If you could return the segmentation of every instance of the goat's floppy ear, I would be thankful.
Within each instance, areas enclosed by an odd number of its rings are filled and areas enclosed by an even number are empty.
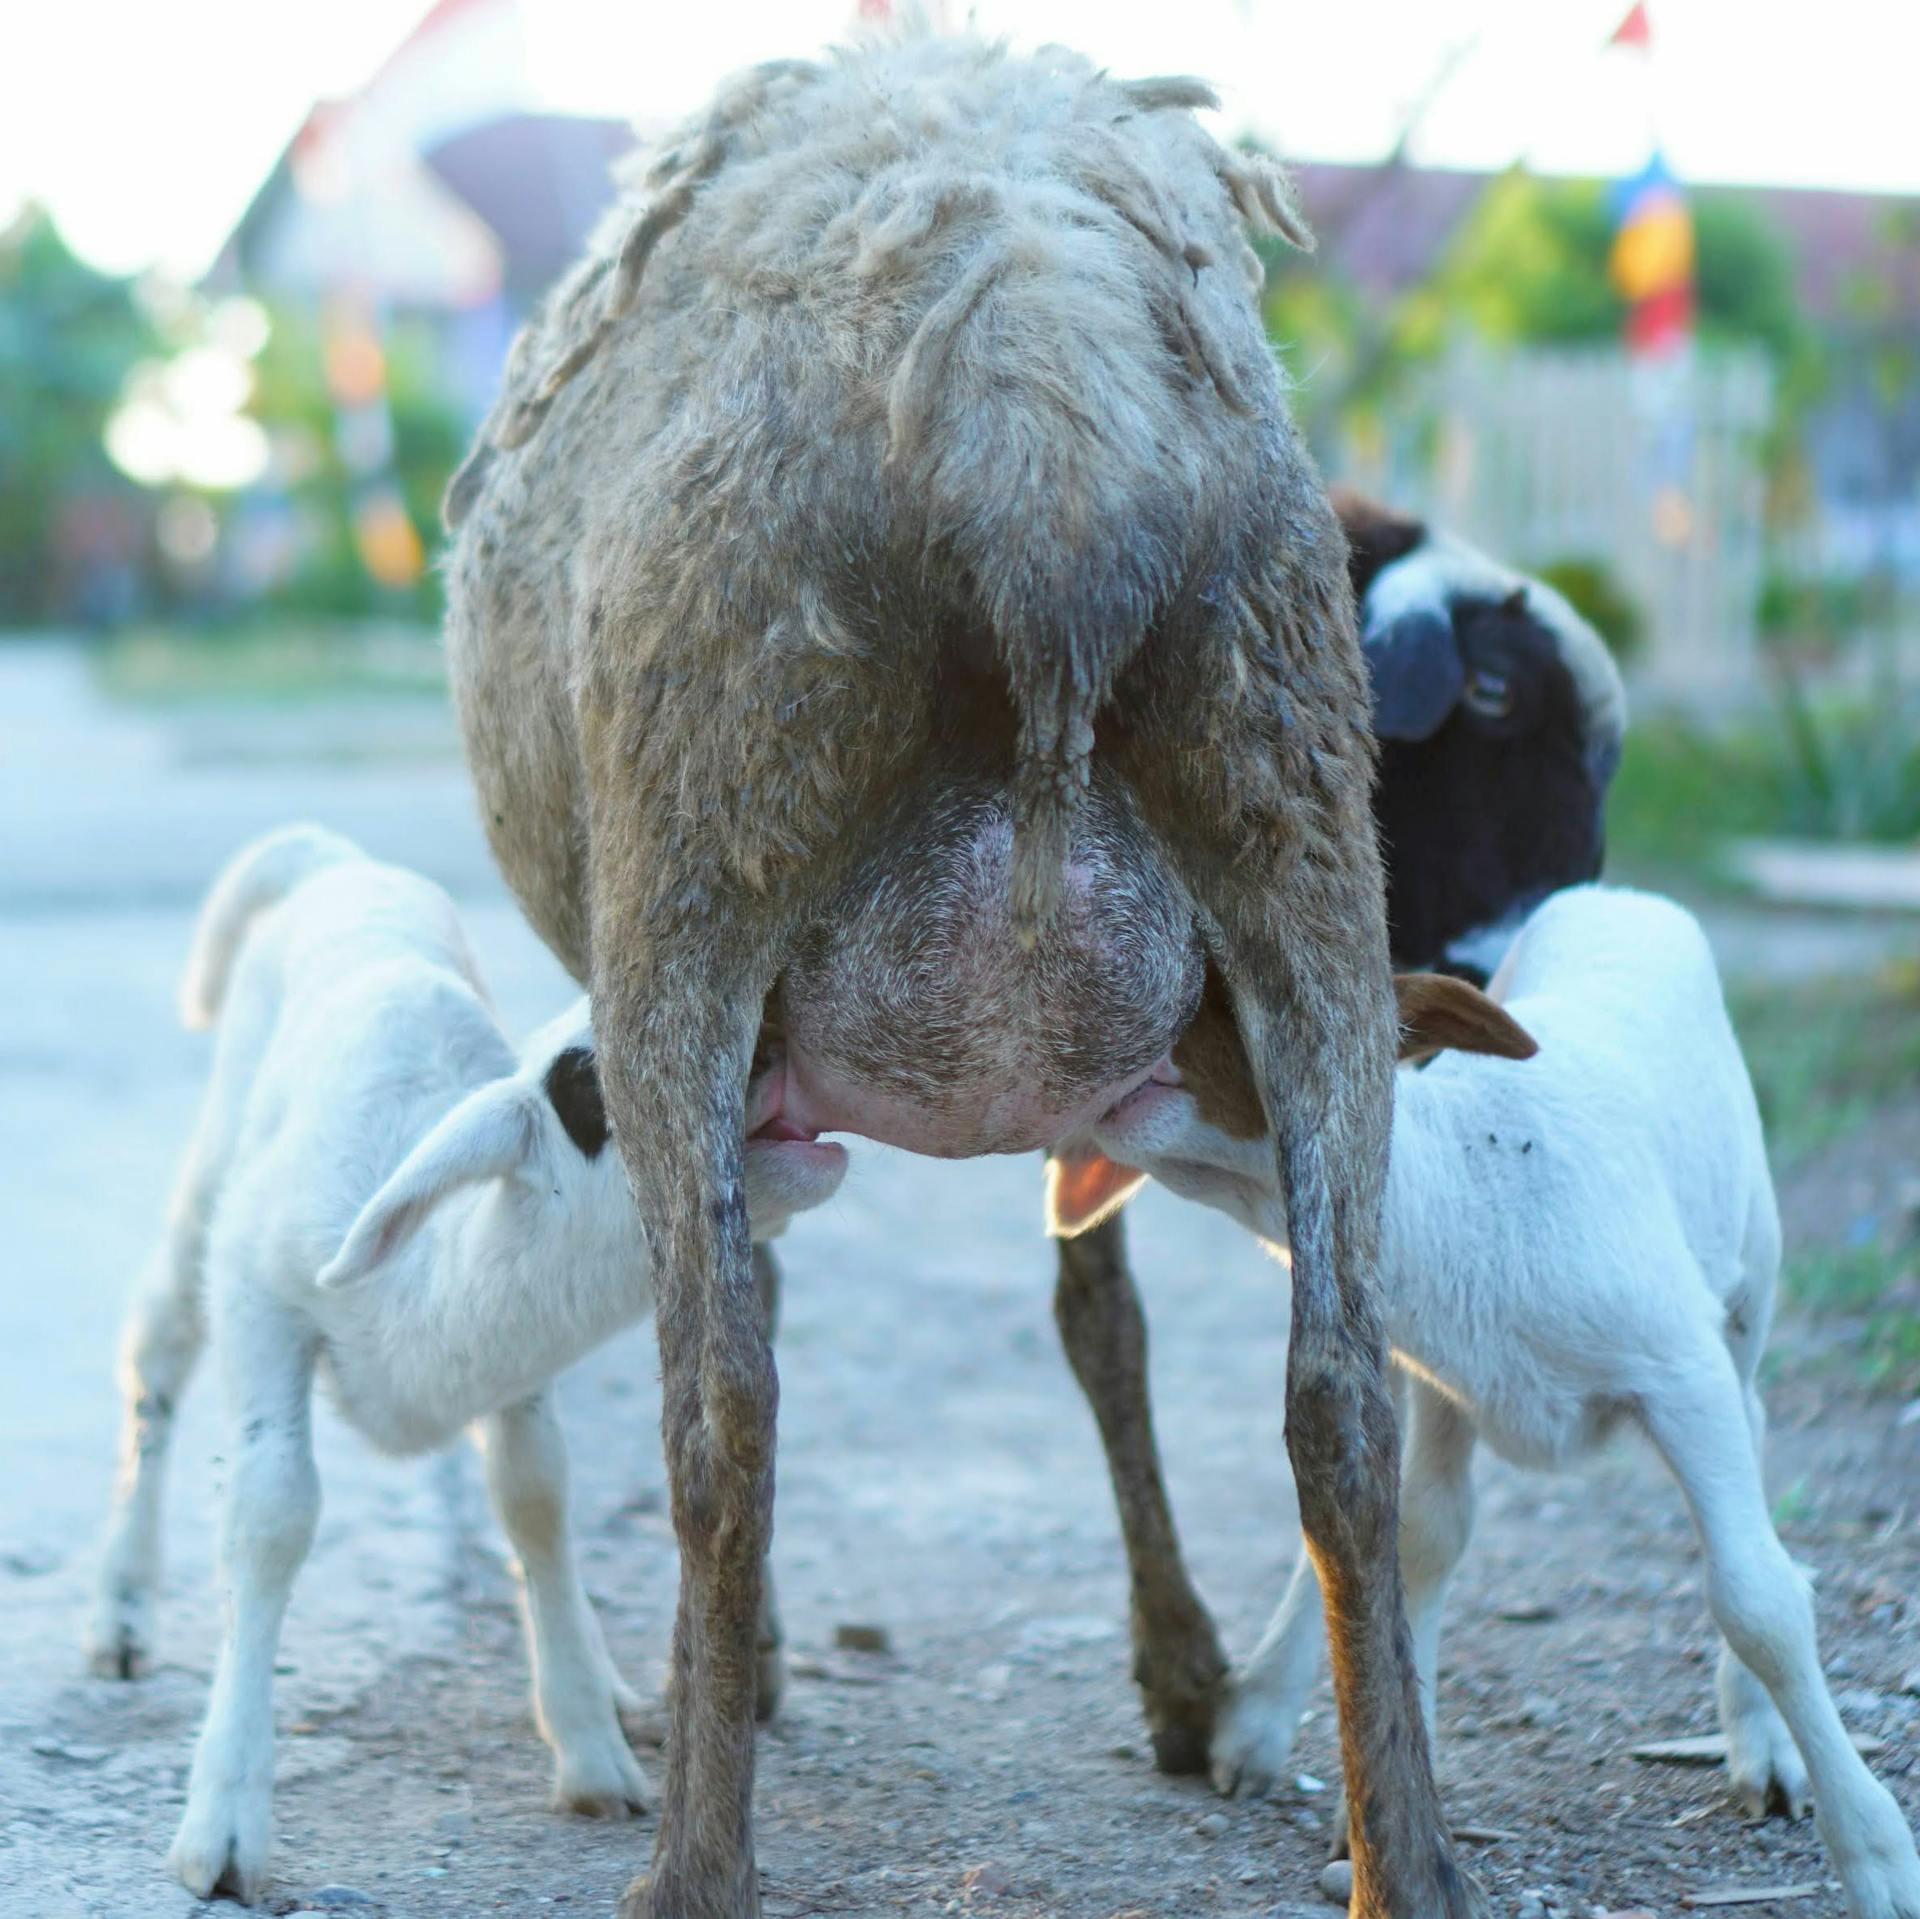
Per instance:
[[[1378,573],[1425,542],[1429,531],[1424,522],[1389,507],[1349,486],[1336,484],[1329,489],[1329,497],[1348,542],[1350,582],[1357,602],[1362,599]]]
[[[1537,1043],[1498,1003],[1464,980],[1432,973],[1396,974],[1394,981],[1400,1024],[1399,1058],[1403,1060],[1418,1059],[1448,1049],[1520,1060],[1531,1058],[1538,1050]]]
[[[332,1260],[316,1276],[321,1290],[343,1287],[366,1278],[403,1249],[438,1204],[460,1188],[516,1173],[528,1164],[537,1148],[543,1100],[520,1081],[508,1079],[483,1087],[463,1100],[420,1141],[361,1210]]]
[[[1104,1222],[1130,1198],[1148,1176],[1141,1170],[1114,1162],[1089,1146],[1050,1155],[1047,1162],[1046,1189],[1046,1232],[1052,1237],[1074,1237]]]
[[[1451,714],[1465,690],[1466,674],[1450,615],[1444,609],[1412,610],[1364,639],[1363,651],[1370,676],[1375,734],[1382,739],[1418,741],[1430,738]]]

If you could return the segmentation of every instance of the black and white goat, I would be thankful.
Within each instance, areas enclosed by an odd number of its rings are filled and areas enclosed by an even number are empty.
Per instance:
[[[1552,890],[1597,878],[1602,863],[1604,794],[1620,754],[1626,719],[1624,684],[1605,643],[1559,592],[1501,564],[1457,538],[1347,490],[1335,488],[1372,687],[1381,768],[1374,801],[1388,875],[1390,941],[1397,965],[1443,967],[1485,980],[1525,915]]]
[[[1600,638],[1559,594],[1414,519],[1336,487],[1372,689],[1381,765],[1373,799],[1387,878],[1390,947],[1396,967],[1440,969],[1483,982],[1527,912],[1550,892],[1595,878],[1602,853],[1601,808],[1623,738],[1627,705],[1619,673]],[[1171,1772],[1207,1771],[1226,1680],[1226,1660],[1208,1613],[1185,1570],[1158,1458],[1147,1391],[1145,1317],[1128,1267],[1122,1214],[1102,1216],[1090,1190],[1078,1215],[1098,1223],[1059,1244],[1055,1313],[1070,1364],[1093,1409],[1108,1459],[1130,1570],[1134,1667],[1158,1765]],[[1071,1202],[1086,1167],[1056,1154],[1048,1173],[1053,1205]],[[1209,1009],[1225,1006],[1210,981]]]

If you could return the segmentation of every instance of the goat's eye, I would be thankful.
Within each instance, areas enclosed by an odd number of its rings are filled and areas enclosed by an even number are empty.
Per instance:
[[[1476,671],[1468,678],[1463,697],[1467,709],[1482,717],[1492,719],[1505,718],[1511,713],[1514,701],[1512,684],[1506,675],[1487,671]]]

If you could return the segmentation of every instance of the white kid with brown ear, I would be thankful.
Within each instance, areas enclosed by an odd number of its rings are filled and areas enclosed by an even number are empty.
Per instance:
[[[1439,1051],[1426,1070],[1399,1072],[1379,1269],[1387,1334],[1400,1366],[1406,1435],[1400,1538],[1408,1617],[1430,1726],[1443,1589],[1466,1546],[1472,1521],[1471,1456],[1477,1440],[1522,1466],[1564,1466],[1625,1420],[1643,1427],[1681,1485],[1706,1555],[1708,1601],[1723,1638],[1717,1689],[1734,1790],[1750,1814],[1815,1812],[1854,1919],[1920,1919],[1920,1863],[1904,1816],[1848,1740],[1819,1668],[1808,1589],[1774,1532],[1760,1469],[1764,1416],[1755,1381],[1773,1310],[1781,1236],[1758,1110],[1707,942],[1693,918],[1671,901],[1624,889],[1582,886],[1550,897],[1525,923],[1487,998],[1458,981],[1417,974],[1399,980],[1404,1059]],[[1108,1215],[1147,1175],[1231,1214],[1276,1247],[1288,1239],[1269,1140],[1224,996],[1213,995],[1162,1071],[1057,1156],[1048,1188],[1052,1230],[1070,1236]],[[1282,1777],[1322,1656],[1321,1608],[1306,1556],[1254,1655],[1236,1672],[1213,1738],[1212,1771],[1222,1791],[1264,1791]]]

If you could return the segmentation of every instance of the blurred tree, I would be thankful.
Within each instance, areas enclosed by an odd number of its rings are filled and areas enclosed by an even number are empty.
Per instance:
[[[1401,351],[1420,357],[1437,350],[1462,322],[1492,342],[1564,344],[1618,340],[1626,309],[1606,270],[1615,222],[1602,184],[1594,181],[1547,181],[1514,169],[1491,181],[1442,255],[1436,272],[1404,300],[1396,330]]]
[[[1404,302],[1397,326],[1400,350],[1418,355],[1436,349],[1461,319],[1494,342],[1546,344],[1607,343],[1619,338],[1626,309],[1607,272],[1616,219],[1607,184],[1590,180],[1546,179],[1515,169],[1492,180],[1444,253],[1436,273]],[[1708,192],[1693,197],[1698,332],[1704,341],[1753,344],[1765,349],[1783,370],[1796,365],[1814,343],[1796,298],[1792,260],[1761,212],[1734,197]]]
[[[255,386],[249,410],[267,430],[273,450],[271,481],[292,511],[296,534],[291,570],[272,597],[306,611],[346,616],[399,611],[437,619],[440,604],[437,576],[427,568],[415,586],[398,595],[381,587],[367,571],[354,530],[354,474],[341,443],[341,418],[327,377],[325,333],[319,316],[307,309],[270,308],[271,332],[255,363]],[[393,439],[388,464],[423,550],[431,554],[438,543],[440,495],[465,448],[459,415],[434,378],[431,344],[419,329],[402,322],[388,329],[382,342],[384,390]]]
[[[0,236],[0,624],[44,621],[65,612],[59,546],[63,515],[84,502],[133,501],[138,493],[108,460],[102,435],[130,370],[154,345],[154,332],[127,282],[97,273],[69,250],[45,211],[30,205]]]

